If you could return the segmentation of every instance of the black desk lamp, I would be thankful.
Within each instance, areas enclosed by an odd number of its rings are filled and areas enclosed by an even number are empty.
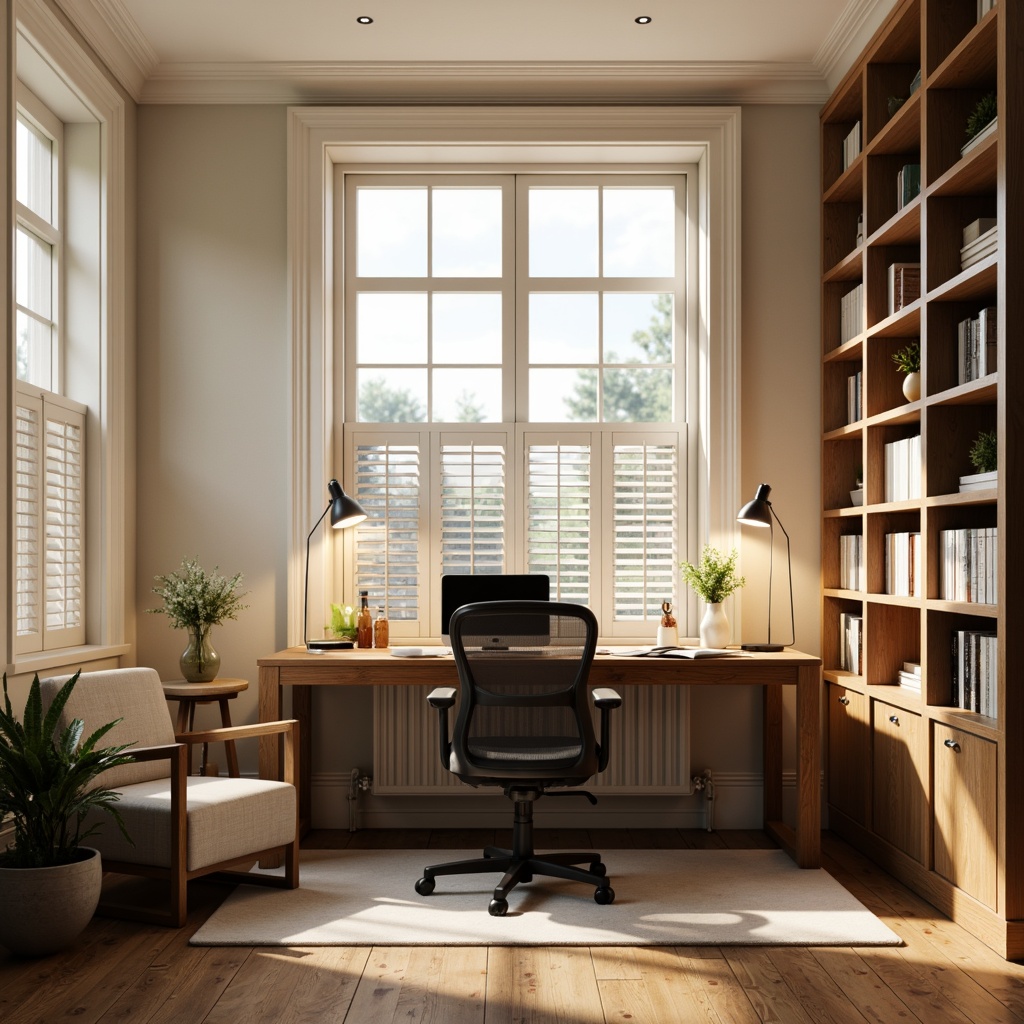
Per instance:
[[[758,486],[755,498],[742,507],[737,516],[737,520],[744,525],[770,528],[770,550],[768,604],[768,635],[766,643],[745,643],[741,645],[742,649],[759,652],[779,651],[795,643],[795,616],[794,612],[790,542],[789,536],[768,498],[772,488],[767,484],[763,483]],[[787,644],[773,643],[771,638],[772,569],[774,540],[773,519],[777,522],[786,538],[792,639]]]
[[[327,485],[331,499],[307,537],[305,571],[303,632],[306,649],[311,652],[320,652],[352,648],[353,644],[351,640],[331,639],[307,640],[308,586],[310,543],[312,536],[329,511],[331,515],[330,521],[332,528],[339,529],[351,527],[367,519],[368,515],[358,502],[345,493],[336,479],[331,479]]]

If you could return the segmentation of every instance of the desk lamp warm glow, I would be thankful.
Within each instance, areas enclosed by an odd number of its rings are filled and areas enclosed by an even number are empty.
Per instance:
[[[763,483],[758,486],[755,498],[742,507],[737,516],[737,520],[744,525],[760,527],[767,527],[770,531],[768,606],[768,634],[766,643],[743,643],[741,649],[760,652],[780,651],[795,643],[795,622],[792,580],[792,569],[789,536],[768,498],[772,488],[767,484]],[[772,577],[774,539],[773,520],[777,522],[786,538],[789,585],[791,628],[791,640],[786,644],[772,642],[771,633]]]
[[[358,502],[345,493],[336,479],[330,479],[328,488],[331,499],[307,537],[306,552],[304,598],[303,633],[306,651],[315,652],[353,648],[353,643],[347,640],[333,639],[309,640],[307,630],[308,602],[308,585],[310,546],[312,536],[329,511],[331,526],[335,529],[342,529],[354,526],[367,519],[368,515]]]

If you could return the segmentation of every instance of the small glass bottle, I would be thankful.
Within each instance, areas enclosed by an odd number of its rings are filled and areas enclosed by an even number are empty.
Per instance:
[[[389,625],[388,620],[385,615],[385,609],[380,606],[374,625],[374,647],[383,649],[388,647],[389,637]]]
[[[371,648],[373,644],[373,625],[368,603],[368,591],[364,590],[360,592],[361,607],[356,622],[356,647],[361,648]]]
[[[662,602],[662,610],[663,614],[657,632],[657,647],[678,647],[678,636],[677,623],[672,611],[672,605],[668,599]]]

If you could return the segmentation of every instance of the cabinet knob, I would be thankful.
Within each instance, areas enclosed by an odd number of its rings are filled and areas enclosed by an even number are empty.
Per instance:
[[[844,706],[848,706],[850,703],[850,699],[845,696],[840,696],[837,702]]]
[[[897,715],[893,714],[888,717],[889,722],[895,725],[900,725],[899,719]]]
[[[944,745],[951,750],[958,753],[961,751],[961,747],[959,743],[951,738],[944,739]]]

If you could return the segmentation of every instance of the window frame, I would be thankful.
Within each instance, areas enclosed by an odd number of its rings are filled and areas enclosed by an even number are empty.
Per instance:
[[[342,454],[337,447],[334,417],[341,407],[344,368],[331,349],[335,322],[344,315],[344,295],[335,286],[333,237],[343,237],[344,211],[337,176],[340,172],[373,171],[405,162],[413,172],[456,163],[468,172],[515,158],[539,171],[560,170],[570,163],[666,172],[688,162],[697,165],[697,274],[699,373],[688,384],[688,400],[696,403],[693,444],[698,454],[687,468],[686,488],[697,495],[696,510],[679,550],[696,554],[704,541],[733,547],[739,539],[733,515],[738,499],[739,443],[739,191],[740,109],[735,107],[466,107],[291,108],[289,112],[289,245],[292,357],[292,473],[287,637],[290,644],[302,640],[304,546],[308,526],[321,511],[328,479],[338,474]],[[309,598],[312,608],[342,596],[348,538],[315,536],[309,566]],[[687,620],[696,626],[696,598],[687,596]]]

